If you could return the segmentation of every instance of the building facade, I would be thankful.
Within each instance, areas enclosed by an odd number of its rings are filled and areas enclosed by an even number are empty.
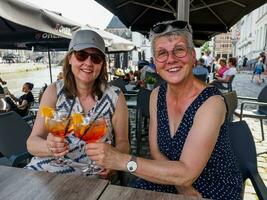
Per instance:
[[[233,35],[234,35],[233,42],[237,44],[236,45],[235,54],[239,56],[246,56],[249,60],[254,59],[258,57],[260,52],[267,52],[267,3],[266,3],[252,12],[242,18],[234,27],[235,31]]]
[[[228,59],[228,58],[233,56],[232,47],[232,42],[231,37],[232,33],[230,32],[226,32],[228,33],[223,33],[215,36],[214,39],[214,57],[219,58],[224,58]]]
[[[138,61],[141,60],[149,60],[151,56],[150,47],[150,43],[148,39],[143,35],[137,32],[132,32],[115,16],[113,16],[113,17],[108,25],[105,30],[124,38],[132,41],[134,44],[136,48],[132,51],[127,53],[128,55],[128,65],[137,65]],[[121,53],[120,52],[120,56],[116,55],[115,56],[119,57],[120,60],[123,60]],[[124,68],[121,63],[120,66],[114,66],[117,67]],[[119,64],[114,64],[117,65]]]

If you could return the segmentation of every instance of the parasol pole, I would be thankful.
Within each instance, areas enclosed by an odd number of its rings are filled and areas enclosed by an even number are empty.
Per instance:
[[[51,63],[50,53],[50,49],[48,46],[48,57],[49,65],[50,79],[51,84],[53,81],[52,80],[52,76]]]
[[[190,5],[190,1],[188,0],[177,0],[177,20],[180,20],[189,22]]]

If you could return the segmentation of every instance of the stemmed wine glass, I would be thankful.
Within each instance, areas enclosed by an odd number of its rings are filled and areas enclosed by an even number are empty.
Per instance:
[[[94,119],[80,114],[76,114],[76,116],[83,116],[78,120],[74,120],[74,135],[81,140],[85,141],[88,145],[88,143],[93,143],[99,141],[104,137],[107,132],[107,118],[106,118],[102,116]],[[103,169],[96,165],[94,161],[91,162],[91,163],[85,166],[82,170],[85,175],[90,169],[90,174],[96,174],[98,173]],[[71,117],[75,118],[74,116]]]
[[[45,125],[48,131],[49,132],[56,136],[63,138],[64,138],[73,131],[73,125],[71,117],[69,112],[63,110],[55,111],[52,108],[48,107],[43,107],[42,110],[43,115],[45,118]],[[55,160],[50,162],[50,165],[53,166],[61,166],[61,167],[67,164],[68,164],[69,160],[65,160],[64,156],[60,156],[62,157],[55,157]]]

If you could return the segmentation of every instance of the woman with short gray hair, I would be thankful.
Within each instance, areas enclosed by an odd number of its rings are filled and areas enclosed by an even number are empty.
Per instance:
[[[196,60],[196,55],[192,41],[192,33],[190,25],[186,22],[182,21],[169,21],[156,24],[151,30],[151,36],[152,48],[157,72],[166,82],[153,90],[150,97],[150,111],[149,134],[150,151],[153,160],[151,160],[120,153],[109,145],[103,144],[92,144],[88,145],[87,153],[100,166],[113,169],[128,171],[143,179],[136,182],[135,187],[162,192],[178,193],[187,195],[200,196],[211,199],[224,199],[226,200],[241,199],[242,183],[242,177],[237,165],[235,157],[231,147],[229,137],[227,132],[226,107],[223,97],[219,90],[214,87],[209,87],[203,82],[194,77],[192,70]]]

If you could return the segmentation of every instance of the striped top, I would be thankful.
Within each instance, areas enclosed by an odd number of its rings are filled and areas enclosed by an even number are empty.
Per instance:
[[[72,132],[66,138],[69,144],[69,153],[65,156],[71,163],[67,165],[63,166],[54,166],[49,163],[55,159],[52,157],[33,157],[31,161],[25,168],[40,171],[45,171],[66,174],[82,174],[82,172],[86,167],[86,175],[91,175],[95,174],[100,170],[98,166],[85,154],[84,148],[86,143],[75,136]],[[113,134],[112,135],[113,129],[111,120],[114,113],[120,92],[119,88],[112,86],[108,86],[105,90],[101,99],[96,101],[96,105],[86,114],[90,117],[93,117],[99,114],[104,117],[108,119],[108,130],[102,141],[112,144],[114,143]],[[64,84],[62,80],[56,81],[57,95],[56,109],[69,111],[74,100],[67,98],[64,92],[63,88]],[[78,98],[77,96],[72,109],[72,113],[83,113],[83,110]],[[99,113],[101,110],[101,114]]]

